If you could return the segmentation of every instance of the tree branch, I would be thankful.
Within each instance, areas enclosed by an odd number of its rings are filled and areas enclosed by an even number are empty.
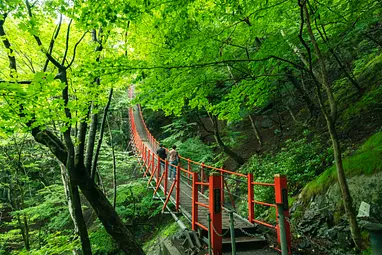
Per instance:
[[[40,130],[39,127],[35,127],[37,128],[32,128],[32,134],[35,139],[38,143],[42,144],[48,147],[52,153],[56,156],[59,161],[66,165],[67,157],[67,153],[65,145],[62,142],[57,136],[50,131],[48,130]]]
[[[2,40],[5,47],[8,50],[7,55],[9,60],[10,76],[12,78],[14,78],[15,74],[17,77],[17,69],[15,56],[13,54],[13,50],[4,30],[4,24],[8,14],[6,13],[2,15],[3,17],[0,21],[0,37],[2,37]]]
[[[89,31],[86,31],[75,45],[74,47],[72,60],[70,62],[66,68],[68,69],[73,63],[75,59],[76,54],[76,50],[78,46],[81,42],[85,36],[88,32]]]
[[[33,36],[35,39],[37,43],[40,47],[42,51],[47,57],[57,68],[61,68],[62,66],[59,62],[52,57],[52,55],[47,52],[48,51],[43,50],[43,45],[41,40],[38,35],[33,34]],[[32,16],[31,7],[28,0],[25,1],[29,17],[32,18]]]
[[[65,50],[62,61],[61,66],[65,66],[64,65],[66,58],[69,47],[70,30],[71,25],[73,20],[71,19],[70,19],[67,30],[65,48]]]
[[[226,60],[211,62],[196,64],[189,65],[169,66],[163,66],[141,67],[135,67],[127,66],[124,68],[117,71],[126,70],[124,71],[133,70],[143,70],[164,69],[169,69],[167,70],[173,69],[194,68],[200,68],[213,66],[217,66],[226,67],[226,65],[231,63],[252,62],[261,62],[266,61],[271,59],[275,59],[289,64],[300,70],[306,71],[310,71],[309,70],[305,68],[305,67],[294,62],[277,56],[271,55],[269,56],[264,58],[258,59],[244,59],[230,60]],[[109,67],[115,70],[115,66],[111,66]]]
[[[60,18],[59,23],[56,28],[49,45],[48,53],[51,54],[53,50],[54,44],[59,34],[62,22],[62,14],[60,14]],[[46,72],[49,62],[49,59],[47,59],[45,63],[43,68],[43,72]]]

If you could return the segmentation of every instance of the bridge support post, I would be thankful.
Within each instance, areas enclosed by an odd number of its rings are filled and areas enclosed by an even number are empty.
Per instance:
[[[201,167],[201,182],[204,182],[205,181],[204,174],[205,176],[204,169],[204,162],[202,162]],[[204,194],[204,185],[202,185],[201,188],[201,193]]]
[[[143,143],[143,150],[144,164],[146,167],[147,163],[147,149],[145,145]]]
[[[155,155],[153,151],[152,151],[151,155],[152,153],[152,160],[151,164],[152,168],[151,171],[151,175],[155,174],[154,173],[155,167],[154,161],[155,163]]]
[[[168,178],[168,164],[169,164],[166,158],[165,163],[165,169],[164,184],[164,193],[166,197],[167,194]]]
[[[187,171],[191,172],[189,171],[191,171],[190,160],[191,159],[187,159]],[[188,183],[191,184],[191,180],[190,179],[191,175],[192,174],[188,173]]]
[[[287,179],[285,175],[276,174],[274,177],[275,191],[275,201],[277,205],[276,210],[276,220],[278,221],[277,230],[277,239],[281,249],[283,255],[290,253],[291,249],[291,240],[290,225],[288,220],[289,216],[288,199],[287,183]]]
[[[161,157],[160,159],[159,155],[157,155],[157,166],[158,168],[156,180],[156,185],[158,185],[161,174],[162,169],[161,168]]]
[[[252,183],[253,183],[253,174],[251,173],[250,172],[247,176],[247,181],[248,181],[247,185],[248,195],[248,220],[252,223],[253,223],[255,218],[254,213],[254,191]]]
[[[192,230],[195,231],[196,231],[196,223],[198,220],[198,204],[197,206],[198,198],[198,185],[196,184],[198,181],[198,174],[197,172],[193,172],[192,175]]]
[[[178,164],[176,167],[176,209],[177,213],[179,211],[180,199],[180,167]]]
[[[224,173],[223,171],[219,174],[221,174],[221,203],[223,207],[224,205],[224,200],[225,202],[224,193]],[[220,169],[223,170],[223,168]]]
[[[209,176],[209,209],[211,217],[210,229],[211,233],[211,242],[213,253],[215,255],[221,255],[222,253],[222,212],[221,195],[221,191],[222,187],[221,178],[219,173],[214,173]]]

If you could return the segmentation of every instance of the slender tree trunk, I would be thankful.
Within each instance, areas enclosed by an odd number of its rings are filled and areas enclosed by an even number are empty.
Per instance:
[[[26,250],[30,251],[28,250],[30,250],[30,246],[29,231],[29,226],[27,217],[24,213],[23,219],[24,227],[26,235]]]
[[[297,119],[291,108],[287,105],[286,108],[290,114],[294,122],[297,122]]]
[[[107,120],[108,130],[110,137],[110,145],[112,150],[113,166],[113,202],[113,206],[115,209],[116,205],[117,189],[116,172],[117,171],[116,160],[114,148],[113,138],[109,122],[107,117]]]
[[[264,145],[263,144],[263,142],[258,129],[255,122],[250,114],[248,116],[250,120],[252,128],[253,128],[255,135],[258,141],[260,146]]]
[[[340,188],[344,205],[345,211],[348,217],[350,225],[350,229],[353,240],[357,247],[357,248],[361,248],[362,244],[362,239],[360,234],[360,230],[357,223],[356,218],[355,211],[353,207],[352,199],[346,178],[341,156],[342,154],[335,126],[335,124],[329,121],[327,121],[328,128],[332,143],[333,149],[334,158],[337,171],[337,175]]]
[[[96,171],[96,182],[100,187],[102,191],[105,195],[106,197],[107,195],[107,193],[105,187],[103,183],[103,180],[99,172],[100,171]]]
[[[328,129],[332,143],[339,185],[341,190],[344,205],[349,221],[350,228],[353,240],[358,250],[362,247],[360,230],[357,223],[354,209],[343,166],[341,157],[342,153],[339,143],[335,124],[337,116],[337,104],[334,98],[333,92],[331,88],[324,57],[323,56],[316,40],[310,23],[310,16],[305,0],[302,4],[299,0],[299,4],[301,9],[301,18],[306,17],[306,27],[311,41],[318,59],[321,70],[321,81],[326,93],[330,109],[330,114],[325,109],[324,103],[320,101],[320,105],[323,114],[326,120]],[[319,100],[321,100],[320,91],[318,87],[317,94]],[[316,82],[317,86],[320,86],[317,81]]]
[[[29,227],[28,220],[26,214],[23,214],[22,221],[22,228],[24,233],[23,238],[24,236],[25,247],[28,252],[30,249]],[[25,203],[24,190],[20,183],[19,182],[20,196],[20,209],[25,209]],[[21,174],[22,171],[23,170],[21,165],[20,163],[18,166]],[[19,163],[21,162],[21,154],[19,154]]]
[[[29,235],[29,229],[26,217],[27,216],[23,215],[24,218],[22,222],[21,216],[18,214],[16,215],[18,226],[19,227],[23,240],[25,249],[28,251],[30,250]],[[10,191],[14,191],[14,187],[11,183],[9,190],[9,196],[8,198],[11,205],[15,210],[22,210],[24,209],[22,205],[24,203],[20,203],[17,201],[17,197],[13,198],[13,192]],[[20,194],[23,192],[22,187],[21,189],[19,184],[18,187],[19,185]],[[20,200],[21,199],[23,199],[23,195],[20,195]]]
[[[218,121],[215,115],[212,120],[211,116],[210,118],[214,126],[214,136],[215,140],[218,144],[223,150],[223,151],[233,159],[240,165],[242,165],[245,163],[245,159],[232,150],[224,144],[224,143],[221,139],[219,130]]]
[[[92,163],[96,137],[98,122],[98,113],[96,113],[96,107],[93,101],[92,105],[92,109],[90,129],[88,137],[88,140],[86,152],[85,165],[88,170],[89,174],[91,171]]]
[[[107,115],[108,111],[112,98],[113,93],[113,89],[110,89],[108,100],[108,101],[104,109],[104,112],[100,129],[100,133],[96,151],[93,162],[91,170],[91,177],[93,178],[95,177],[95,173],[97,168],[97,164],[100,151],[103,139],[104,132]]]
[[[289,71],[287,72],[288,76],[287,75],[288,79],[292,84],[297,91],[301,94],[309,110],[310,114],[311,117],[316,116],[318,111],[317,106],[312,100],[306,91],[300,83],[292,74],[293,73]]]
[[[93,100],[92,107],[92,119],[89,133],[88,140],[87,151],[85,161],[85,165],[89,172],[90,173],[92,173],[92,165],[94,149],[98,124],[98,113],[96,113],[97,109],[97,105],[96,105]],[[94,28],[92,31],[92,41],[98,44],[95,49],[95,53],[100,53],[103,49],[102,41],[97,38],[97,33]],[[98,88],[100,85],[100,81],[101,83],[100,77],[96,77],[94,81]],[[96,62],[100,62],[100,54],[96,57]],[[100,27],[100,34],[102,30]]]
[[[91,255],[92,254],[90,242],[88,235],[86,223],[83,216],[81,205],[80,194],[77,185],[73,185],[71,180],[71,189],[72,193],[71,195],[73,199],[72,201],[74,209],[74,212],[78,226],[79,234],[81,241],[83,254],[87,254]]]
[[[61,172],[62,182],[63,182],[65,195],[68,203],[68,207],[69,213],[73,222],[74,226],[74,233],[77,234],[78,234],[78,226],[75,215],[74,214],[74,206],[73,206],[71,194],[72,194],[70,182],[68,174],[65,167],[62,163],[59,163]]]
[[[17,221],[20,229],[24,244],[25,249],[28,251],[30,250],[29,235],[29,234],[26,228],[28,226],[27,224],[26,217],[27,216],[23,215],[23,220],[22,220],[20,215],[17,215]]]

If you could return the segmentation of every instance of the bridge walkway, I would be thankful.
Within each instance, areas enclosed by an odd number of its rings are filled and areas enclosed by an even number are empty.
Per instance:
[[[229,231],[230,227],[229,210],[236,210],[237,203],[247,204],[248,214],[244,216],[234,213],[234,223],[235,233],[245,233],[240,237],[236,238],[236,242],[260,242],[266,240],[262,235],[256,234],[258,225],[275,230],[277,235],[277,239],[280,240],[280,231],[279,224],[266,223],[255,218],[254,209],[256,204],[275,208],[276,218],[278,213],[275,203],[268,203],[255,200],[253,187],[257,185],[266,188],[275,193],[275,201],[285,199],[286,185],[286,178],[282,176],[275,176],[275,183],[262,183],[254,182],[252,174],[242,174],[223,169],[205,165],[180,156],[180,166],[171,166],[168,161],[162,162],[156,154],[158,143],[148,129],[145,123],[139,106],[132,106],[129,112],[130,117],[131,141],[135,152],[141,163],[141,170],[144,176],[148,178],[148,183],[154,187],[154,195],[162,196],[164,203],[162,211],[169,205],[175,211],[183,214],[190,222],[193,230],[197,231],[207,237],[208,229],[214,254],[222,254],[222,244],[229,242],[230,235]],[[285,222],[289,248],[291,242],[289,226],[289,222]],[[176,179],[168,179],[172,167],[176,167]],[[283,215],[288,216],[288,209],[286,208]],[[248,196],[241,197],[243,190]],[[210,224],[207,222],[210,215]]]

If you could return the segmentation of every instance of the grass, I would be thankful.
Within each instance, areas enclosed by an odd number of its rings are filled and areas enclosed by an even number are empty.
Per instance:
[[[352,155],[344,159],[343,162],[344,167],[347,178],[355,176],[364,175],[371,175],[376,173],[382,171],[382,130],[373,135]],[[329,187],[337,181],[337,174],[336,170],[335,165],[325,170],[321,175],[309,183],[305,186],[301,193],[301,197],[304,202],[309,201],[311,197],[320,194],[324,193]]]

